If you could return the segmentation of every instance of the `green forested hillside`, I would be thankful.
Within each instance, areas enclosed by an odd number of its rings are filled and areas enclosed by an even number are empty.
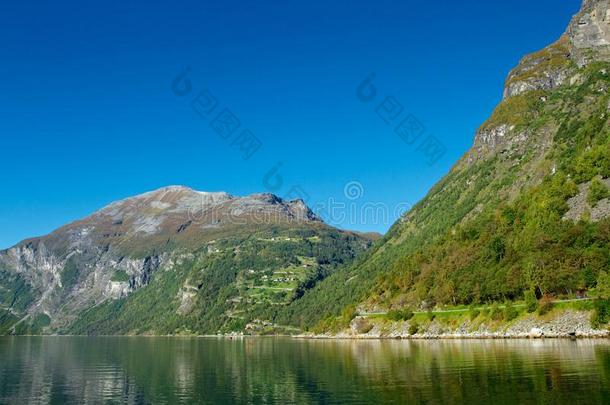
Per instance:
[[[551,89],[537,89],[506,98],[479,131],[475,145],[414,209],[392,228],[386,237],[352,267],[343,269],[326,280],[295,304],[294,318],[300,312],[306,313],[311,327],[324,318],[347,314],[358,305],[371,309],[414,308],[523,299],[525,292],[560,297],[590,292],[610,268],[610,205],[607,199],[610,173],[610,136],[609,117],[610,63],[597,62],[578,69],[567,62],[560,67],[571,66],[572,81]],[[501,138],[488,141],[496,128],[504,128]]]
[[[241,331],[254,320],[258,332],[286,332],[285,325],[264,324],[257,321],[272,319],[292,302],[299,299],[302,293],[333,272],[336,267],[349,262],[370,243],[354,234],[344,233],[322,225],[315,227],[293,227],[279,226],[244,229],[230,237],[215,241],[199,250],[186,252],[169,270],[156,272],[149,285],[122,299],[109,301],[84,311],[66,332],[76,334],[208,334],[220,332]]]

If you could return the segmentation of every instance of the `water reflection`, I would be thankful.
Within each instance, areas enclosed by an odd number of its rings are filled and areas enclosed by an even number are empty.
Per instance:
[[[97,403],[101,402],[142,403],[251,403],[270,402],[293,403],[491,403],[610,403],[610,344],[606,341],[515,341],[511,340],[467,341],[320,341],[267,338],[224,339],[166,338],[0,337],[0,403]]]

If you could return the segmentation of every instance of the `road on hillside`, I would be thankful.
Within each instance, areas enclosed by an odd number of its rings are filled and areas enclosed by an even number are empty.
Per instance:
[[[468,312],[471,308],[465,308],[461,309],[444,310],[426,311],[414,311],[413,314],[424,314],[430,312],[436,314],[445,313],[449,313]],[[594,298],[582,298],[580,299],[575,299],[559,300],[553,301],[554,304],[559,303],[575,302],[592,300]],[[376,316],[387,315],[388,311],[380,312],[369,312],[359,313],[359,316]],[[476,307],[477,310],[491,309],[491,306],[482,306],[480,307]],[[515,304],[514,307],[525,307],[527,304]],[[499,305],[498,308],[505,308],[505,305]]]

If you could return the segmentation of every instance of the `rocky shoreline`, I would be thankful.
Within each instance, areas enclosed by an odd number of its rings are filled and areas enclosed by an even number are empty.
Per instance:
[[[451,334],[443,334],[439,335],[429,334],[402,335],[392,336],[378,336],[367,334],[351,335],[342,333],[333,335],[329,334],[318,335],[314,334],[299,335],[291,336],[292,338],[303,339],[330,340],[471,340],[518,339],[530,340],[535,339],[606,339],[610,338],[610,334],[605,331],[599,331],[589,334],[565,335],[556,334],[552,335],[532,335],[528,334],[518,335],[495,333]]]
[[[542,319],[534,315],[529,315],[509,323],[480,322],[468,320],[462,322],[456,327],[434,320],[423,326],[415,333],[410,333],[411,321],[403,321],[395,322],[371,320],[365,317],[356,317],[350,324],[350,328],[335,334],[303,334],[295,337],[301,338],[324,339],[418,339],[423,340],[446,339],[529,339],[552,338],[610,338],[610,331],[606,329],[594,329],[590,323],[590,313],[586,311],[576,311],[568,310],[552,318]]]

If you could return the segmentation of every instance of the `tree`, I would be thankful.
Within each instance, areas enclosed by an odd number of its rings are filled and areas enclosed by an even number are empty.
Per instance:
[[[536,311],[538,307],[538,303],[535,292],[533,290],[529,290],[525,292],[525,303],[527,312],[532,313]]]
[[[610,299],[610,275],[607,271],[603,271],[598,275],[597,282],[597,286],[595,290],[598,297],[604,299]]]

